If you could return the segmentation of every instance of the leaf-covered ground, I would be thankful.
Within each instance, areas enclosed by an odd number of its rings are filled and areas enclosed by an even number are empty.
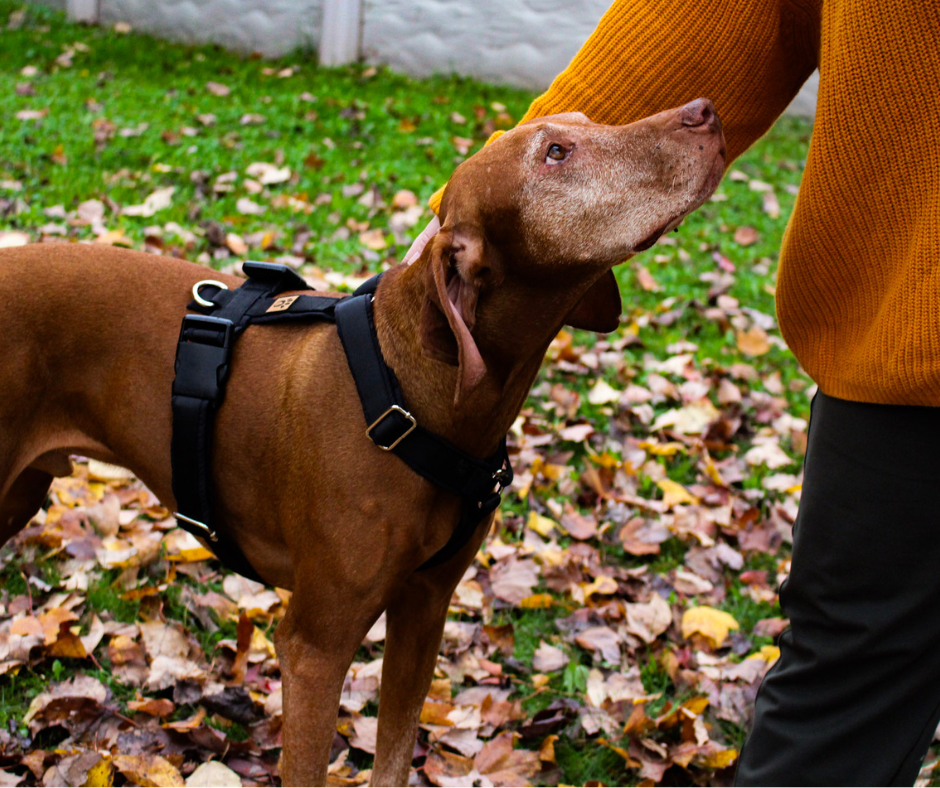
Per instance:
[[[560,333],[510,440],[517,476],[490,537],[457,591],[415,752],[413,783],[434,785],[599,784],[726,784],[744,738],[758,682],[777,654],[774,639],[784,627],[775,590],[788,571],[791,528],[798,505],[811,385],[780,338],[772,309],[777,250],[799,183],[811,127],[785,119],[735,165],[711,201],[674,233],[618,271],[626,306],[621,328],[610,336]],[[430,216],[425,199],[496,128],[512,126],[524,112],[532,95],[453,78],[416,81],[372,68],[319,70],[303,55],[274,62],[166,44],[123,29],[103,30],[68,24],[57,14],[0,0],[0,247],[34,241],[115,243],[232,270],[247,257],[287,262],[316,286],[342,287],[398,259]],[[139,482],[113,468],[77,458],[73,477],[57,480],[43,510],[0,558],[0,784],[273,784],[277,779],[282,685],[270,638],[291,594],[254,585],[221,569]],[[337,785],[366,782],[374,748],[384,631],[381,620],[363,644],[347,678],[329,773]]]

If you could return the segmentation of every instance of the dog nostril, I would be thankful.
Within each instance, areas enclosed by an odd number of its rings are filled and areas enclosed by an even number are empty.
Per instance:
[[[705,98],[699,98],[682,107],[680,111],[680,118],[683,125],[688,127],[713,126],[716,114],[714,106],[710,100]]]

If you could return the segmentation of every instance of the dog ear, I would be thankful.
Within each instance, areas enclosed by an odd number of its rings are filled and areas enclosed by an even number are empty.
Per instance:
[[[423,307],[421,319],[421,339],[426,354],[435,359],[458,367],[458,380],[454,399],[455,408],[479,384],[486,372],[486,368],[472,335],[476,317],[476,307],[486,267],[484,256],[485,240],[476,229],[460,227],[456,229],[444,228],[431,241],[430,263],[426,285],[427,297]]]
[[[622,308],[621,295],[613,270],[609,270],[594,283],[566,317],[565,323],[571,327],[603,333],[608,333],[617,328]]]

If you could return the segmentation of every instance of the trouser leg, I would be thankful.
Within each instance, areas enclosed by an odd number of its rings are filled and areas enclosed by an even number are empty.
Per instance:
[[[781,658],[765,678],[757,698],[754,728],[743,749],[736,778],[739,785],[912,785],[940,719],[940,409],[875,405],[838,400],[819,393],[813,403],[800,509],[795,527],[791,574],[781,589],[781,604],[792,625],[780,638]]]

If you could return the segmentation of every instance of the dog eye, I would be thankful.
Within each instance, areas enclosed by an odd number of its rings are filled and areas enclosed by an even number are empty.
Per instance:
[[[568,152],[565,148],[558,144],[553,144],[547,149],[546,159],[558,162],[564,161],[568,157]]]

